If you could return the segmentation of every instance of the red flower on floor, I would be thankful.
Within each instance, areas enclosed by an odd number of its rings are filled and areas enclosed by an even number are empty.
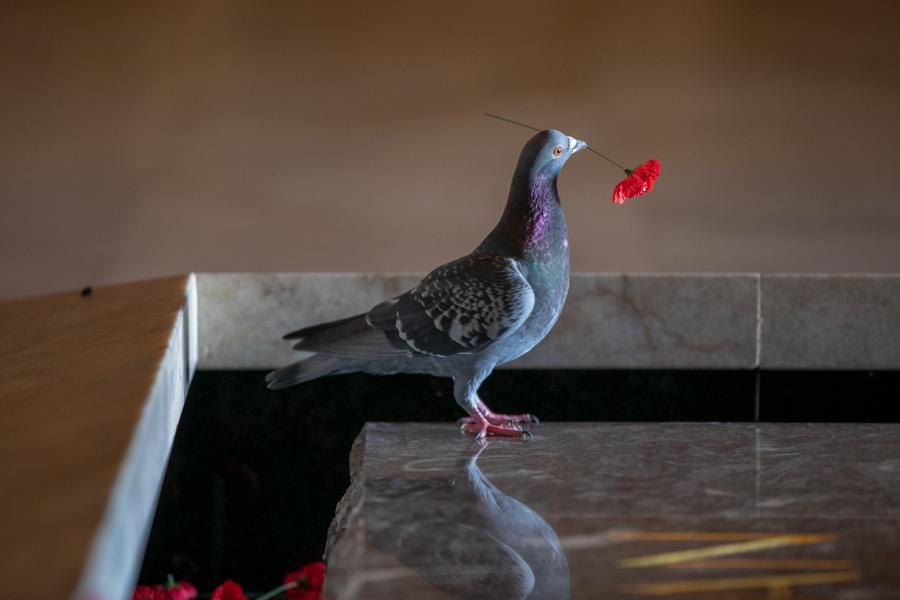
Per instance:
[[[198,593],[195,587],[189,583],[185,582],[180,582],[168,588],[169,600],[192,600],[196,598]]]
[[[247,596],[245,595],[241,586],[232,580],[227,580],[214,590],[210,600],[248,600]]]
[[[149,586],[140,585],[136,587],[131,600],[168,600],[168,595],[163,585]]]
[[[138,586],[133,593],[132,600],[192,600],[197,597],[197,591],[195,587],[187,582],[179,582],[169,586],[158,585],[152,586]]]
[[[655,159],[650,159],[642,164],[634,170],[626,170],[628,176],[615,187],[612,197],[613,202],[617,204],[622,204],[626,199],[630,199],[644,194],[652,190],[655,180],[659,177],[661,170],[661,165],[659,161]]]
[[[287,590],[288,597],[292,600],[319,600],[324,583],[325,577],[325,565],[321,562],[313,562],[304,566],[299,570],[288,573],[283,580],[286,585],[295,583],[297,587],[292,588]]]

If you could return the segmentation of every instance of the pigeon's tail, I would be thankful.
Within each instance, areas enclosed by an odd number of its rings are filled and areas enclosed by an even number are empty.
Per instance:
[[[360,370],[373,373],[396,372],[395,360],[409,358],[409,351],[393,347],[384,332],[371,326],[365,313],[353,317],[307,327],[285,335],[283,339],[296,340],[293,349],[317,353],[309,358],[269,373],[266,378],[269,389],[280,389],[331,374],[346,373]]]
[[[288,340],[297,340],[292,349],[342,357],[348,360],[357,361],[391,359],[409,357],[409,347],[401,341],[399,349],[390,342],[390,332],[383,331],[372,326],[367,319],[367,314],[361,314],[352,317],[316,325],[295,331],[284,336]],[[399,340],[398,334],[392,333]]]
[[[278,390],[334,373],[347,371],[349,366],[347,360],[339,357],[316,354],[306,359],[271,372],[266,377],[267,388],[274,390]]]
[[[299,340],[295,346],[296,350],[302,348],[307,344],[325,341],[329,339],[339,338],[367,328],[366,317],[365,313],[351,317],[319,324],[294,331],[283,336],[284,340]]]

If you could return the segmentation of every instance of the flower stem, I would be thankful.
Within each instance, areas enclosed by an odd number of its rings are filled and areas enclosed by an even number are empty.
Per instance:
[[[292,589],[299,587],[298,581],[293,581],[284,584],[270,591],[263,595],[258,597],[256,600],[269,600],[272,598],[274,598],[283,592]]]
[[[529,129],[535,131],[540,132],[541,130],[536,127],[517,121],[497,115],[491,113],[485,112],[484,115],[489,117],[503,121]]]
[[[626,172],[626,176],[631,174],[631,170],[624,167],[615,161],[591,147],[587,145],[587,149],[591,152],[599,156]]]
[[[539,128],[511,119],[491,113],[485,112],[485,116],[499,120],[535,131],[541,132]],[[625,171],[626,175],[631,176],[632,170],[626,168],[610,158],[589,146],[585,146],[588,150],[606,160],[612,164]]]

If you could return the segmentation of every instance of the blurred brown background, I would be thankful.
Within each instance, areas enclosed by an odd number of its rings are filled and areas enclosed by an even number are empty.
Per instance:
[[[586,152],[571,160],[559,183],[570,224],[573,267],[578,270],[900,271],[900,2],[621,1],[617,2],[372,2],[368,4],[260,1],[56,3],[4,2],[0,22],[0,268],[3,298],[194,270],[426,270],[469,251],[493,225],[502,209],[516,156],[530,133],[480,116],[485,110],[573,134],[630,165],[654,156],[663,162],[663,174],[653,195],[613,208],[608,196],[621,174]]]

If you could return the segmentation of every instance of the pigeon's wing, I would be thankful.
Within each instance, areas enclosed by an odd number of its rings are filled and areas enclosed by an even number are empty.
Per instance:
[[[411,350],[413,354],[439,356],[476,352],[505,337],[521,325],[531,313],[535,302],[534,292],[515,261],[506,257],[470,256],[449,263],[433,271],[415,288],[400,296],[377,305],[365,316],[368,324],[384,332],[388,340],[394,348]]]

